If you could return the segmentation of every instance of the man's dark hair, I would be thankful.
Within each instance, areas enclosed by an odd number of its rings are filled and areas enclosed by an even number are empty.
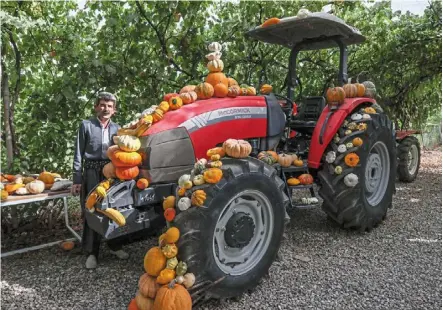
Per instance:
[[[100,100],[111,101],[113,101],[114,105],[115,108],[117,104],[117,99],[115,95],[111,93],[107,92],[100,92],[97,97],[95,105],[96,107],[100,102]]]

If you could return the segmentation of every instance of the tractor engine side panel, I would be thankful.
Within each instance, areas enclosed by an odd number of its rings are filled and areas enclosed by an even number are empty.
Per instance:
[[[345,119],[355,108],[364,103],[376,103],[375,99],[367,98],[346,98],[343,104],[334,112],[330,115],[327,121],[326,127],[320,140],[320,138],[322,129],[327,117],[331,111],[328,106],[325,107],[317,122],[316,126],[313,133],[310,145],[308,159],[308,166],[311,168],[316,169],[320,167],[322,157],[324,152]]]

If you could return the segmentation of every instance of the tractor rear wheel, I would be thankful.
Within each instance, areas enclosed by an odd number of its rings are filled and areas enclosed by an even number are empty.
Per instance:
[[[278,176],[275,169],[254,158],[250,158],[238,160],[228,158],[222,160],[223,177],[220,182],[205,189],[207,196],[204,207],[194,207],[178,214],[174,220],[174,224],[180,231],[181,235],[178,245],[179,260],[187,262],[189,272],[195,273],[197,284],[207,281],[214,282],[224,277],[226,278],[203,293],[203,298],[228,298],[238,296],[248,289],[253,289],[268,271],[278,252],[284,228],[285,208],[290,199],[284,193],[284,183]]]
[[[358,121],[352,121],[350,116],[345,122],[338,132],[338,136],[329,145],[324,158],[330,152],[334,152],[336,156],[335,160],[329,163],[325,161],[322,169],[318,174],[321,184],[319,194],[324,200],[322,207],[328,217],[344,228],[351,228],[363,231],[370,230],[381,222],[385,217],[388,209],[392,204],[392,197],[395,191],[396,169],[396,145],[392,123],[384,113],[375,107],[377,114],[370,114],[371,119],[362,119]],[[361,127],[349,134],[350,123],[367,124],[366,129]],[[356,154],[359,160],[357,165],[349,161]],[[359,109],[355,112],[365,113]],[[349,157],[349,153],[355,153]]]
[[[398,167],[397,171],[398,175],[400,181],[405,182],[412,182],[415,180],[419,170],[420,162],[420,146],[419,142],[417,138],[413,136],[409,136],[400,141],[397,147]]]

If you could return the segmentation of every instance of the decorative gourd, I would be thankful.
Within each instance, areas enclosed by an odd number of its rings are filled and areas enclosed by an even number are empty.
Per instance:
[[[75,245],[73,241],[65,241],[61,243],[60,246],[63,250],[68,251],[72,250],[73,249]]]
[[[195,91],[196,86],[194,85],[187,85],[185,86],[181,89],[179,93],[181,94],[183,93],[187,93],[193,91]]]
[[[113,182],[113,179],[110,179],[103,181],[100,183],[99,182],[99,186],[101,186],[106,190],[108,190]]]
[[[139,291],[136,293],[135,300],[138,310],[150,310],[154,309],[154,299],[144,297]]]
[[[240,88],[236,85],[234,86],[228,87],[228,91],[227,96],[233,98],[234,98],[240,95]]]
[[[247,88],[246,86],[247,95],[250,96],[254,96],[256,95],[256,91],[255,87],[249,86]]]
[[[136,178],[139,174],[139,170],[138,166],[133,166],[135,167],[116,167],[116,176],[121,180],[130,180]]]
[[[210,161],[206,166],[206,167],[211,168],[219,168],[224,164],[219,160],[217,161]]]
[[[357,89],[355,85],[353,84],[345,84],[343,87],[343,88],[345,92],[346,98],[353,98],[357,96]]]
[[[220,155],[216,154],[214,155],[212,155],[210,159],[212,161],[216,161],[220,160]]]
[[[158,290],[160,287],[156,281],[156,278],[153,277],[146,273],[143,273],[139,279],[138,285],[139,291],[140,292],[142,296],[149,298],[154,299]]]
[[[175,196],[171,195],[167,197],[163,200],[163,210],[165,210],[169,208],[174,208],[175,206],[176,199]]]
[[[357,123],[353,122],[350,122],[347,126],[348,129],[351,130],[356,130],[357,128]]]
[[[340,175],[341,174],[343,170],[341,166],[336,166],[334,170],[335,174]]]
[[[207,67],[210,72],[218,72],[223,71],[224,67],[224,64],[222,60],[220,59],[213,59],[215,60],[211,60],[207,63]]]
[[[191,204],[195,206],[203,206],[204,203],[206,199],[206,195],[205,191],[201,190],[197,190],[195,191],[194,191],[191,197]]]
[[[223,144],[223,148],[226,154],[231,157],[238,158],[244,158],[248,157],[252,150],[252,146],[248,142],[244,140],[228,139]]]
[[[358,121],[362,119],[362,115],[358,113],[355,113],[351,115],[351,120],[356,121]]]
[[[118,136],[118,140],[117,144],[120,149],[126,152],[135,152],[139,150],[141,145],[141,143],[138,137],[126,135],[122,135],[124,136]]]
[[[192,103],[196,100],[192,94],[191,93],[191,92],[186,92],[188,93],[182,93],[180,94],[180,98],[185,105],[188,104]],[[196,95],[194,91],[193,93],[195,94],[195,98],[196,98]]]
[[[198,99],[207,99],[211,98],[214,94],[214,87],[209,83],[205,82],[196,86],[195,93],[196,91]]]
[[[169,269],[173,270],[177,267],[178,263],[178,259],[175,257],[171,258],[167,260],[166,268]]]
[[[208,158],[210,158],[214,155],[220,155],[218,156],[223,157],[225,156],[225,152],[223,148],[224,147],[216,147],[208,150],[206,154]]]
[[[164,233],[160,235],[159,238],[159,244],[160,248],[164,246],[165,244],[166,246],[166,242],[165,240],[166,234]]]
[[[340,138],[337,134],[334,138],[334,142],[338,144],[340,142]]]
[[[138,306],[134,297],[130,302],[128,306],[127,310],[141,310],[138,307]]]
[[[276,163],[276,161],[273,155],[266,151],[263,151],[258,154],[257,158],[262,161],[269,165]]]
[[[208,74],[205,80],[205,82],[211,84],[214,88],[217,84],[221,83],[228,87],[228,80],[225,74],[221,72],[214,72]]]
[[[167,101],[169,103],[170,98],[175,97],[176,97],[180,94],[174,93],[167,93],[169,94],[165,94],[163,98],[163,101]]]
[[[223,54],[219,51],[215,51],[210,53],[205,56],[209,61],[216,60],[220,60],[220,59],[222,55]]]
[[[18,184],[14,183],[10,183],[5,185],[5,190],[9,193],[7,194],[11,194],[13,193],[18,189],[22,187],[25,187],[25,185],[21,183]]]
[[[361,146],[363,144],[363,140],[361,138],[357,137],[353,139],[352,140],[352,144],[355,146]]]
[[[357,97],[363,97],[365,93],[365,86],[363,84],[359,83],[354,83],[355,86],[357,90]]]
[[[267,84],[263,84],[260,89],[260,93],[264,94],[265,95],[270,94],[272,92],[273,88],[271,85]]]
[[[85,206],[91,213],[94,209],[94,207],[96,203],[101,199],[95,191],[88,195],[87,199],[85,203]]]
[[[362,83],[365,88],[364,97],[375,98],[376,94],[376,88],[374,84],[370,81],[366,81]]]
[[[163,270],[162,270],[157,278],[157,283],[162,284],[167,284],[175,278],[175,271],[170,269],[165,269]]]
[[[194,165],[194,168],[196,173],[200,173],[206,168],[207,160],[204,158],[199,159]]]
[[[191,176],[189,174],[185,174],[180,177],[178,181],[178,185],[183,188],[188,189],[192,188],[193,185],[191,180]]]
[[[98,196],[101,198],[107,197],[106,196],[106,189],[102,186],[97,186],[95,190],[96,191]]]
[[[234,85],[238,86],[239,85],[237,81],[236,80],[232,78],[228,78],[228,87],[234,86]]]
[[[114,166],[111,161],[104,166],[102,171],[104,176],[109,179],[114,178],[116,178],[115,170],[115,166]]]
[[[177,204],[178,209],[181,211],[185,211],[191,207],[191,199],[187,197],[183,197],[181,198],[180,198]]]
[[[195,186],[196,184],[196,186],[201,185],[205,183],[204,178],[202,174],[200,174],[198,175],[193,178],[193,182]]]
[[[336,153],[333,151],[329,151],[326,155],[326,159],[325,157],[326,162],[331,164],[332,163],[335,161],[336,157]]]
[[[171,258],[176,256],[178,252],[178,250],[175,244],[166,244],[162,249],[162,251],[165,257],[167,258]]]
[[[27,187],[20,187],[22,188],[18,188],[15,192],[15,194],[20,195],[26,195],[31,193],[25,188]]]
[[[218,183],[221,179],[223,175],[223,173],[221,169],[217,168],[209,168],[203,172],[203,176],[206,183],[214,184]]]
[[[344,183],[349,187],[355,187],[358,183],[358,176],[352,172],[344,177]]]
[[[303,160],[299,159],[297,159],[293,161],[293,165],[297,167],[302,167],[304,164]]]
[[[279,23],[280,21],[280,19],[276,17],[274,17],[269,19],[268,19],[264,22],[262,23],[261,27],[266,27],[274,25]]]
[[[293,186],[299,185],[300,184],[300,180],[296,178],[292,177],[288,179],[287,180],[288,185]]]
[[[151,276],[157,277],[160,273],[160,271],[164,269],[166,266],[166,258],[162,251],[159,247],[152,247],[146,254],[144,258],[144,268],[147,274]]]
[[[188,290],[181,285],[175,283],[175,281],[172,281],[167,285],[162,286],[157,293],[154,304],[154,310],[163,310],[167,309],[172,310],[192,310],[192,300]]]
[[[183,276],[184,279],[183,284],[187,289],[188,289],[192,287],[194,285],[195,281],[195,277],[193,273],[188,273]]]
[[[181,98],[178,96],[170,98],[169,102],[169,106],[170,110],[176,110],[182,107],[183,106],[183,102]]]
[[[1,201],[3,201],[7,199],[9,195],[7,191],[5,189],[1,189]]]
[[[160,109],[155,109],[155,110],[152,115],[153,117],[153,121],[154,123],[160,121],[162,119],[163,119],[164,114],[162,110]]]
[[[367,128],[367,124],[365,123],[361,123],[357,125],[359,126],[357,127],[359,131],[365,131]]]
[[[346,142],[346,148],[349,149],[353,148],[354,146],[352,142],[348,142],[347,144]]]
[[[372,118],[371,117],[369,114],[365,113],[362,115],[362,119],[364,120],[368,120]]]
[[[208,50],[214,52],[221,51],[222,49],[222,45],[220,43],[216,42],[212,42],[212,43],[208,45]]]
[[[182,284],[184,281],[184,277],[182,276],[176,276],[175,281],[177,282],[175,283]]]
[[[366,107],[364,110],[365,113],[368,114],[375,114],[376,112],[376,110],[372,107]]]
[[[159,104],[158,108],[163,111],[163,113],[169,112],[168,111],[170,107],[169,106],[169,102],[165,101],[163,101]]]
[[[287,154],[282,154],[284,153],[280,154],[279,153],[278,163],[283,167],[287,167],[291,166],[292,162],[292,156]]]
[[[108,208],[104,210],[98,208],[95,211],[103,214],[108,218],[116,223],[120,227],[125,225],[126,224],[126,220],[122,213],[117,210],[112,208]]]
[[[228,88],[225,84],[221,83],[219,83],[214,86],[214,96],[216,97],[223,98],[227,96],[228,92]]]
[[[140,178],[139,180],[138,178],[136,185],[138,189],[142,190],[146,189],[149,185],[149,181],[145,178]]]
[[[356,167],[358,165],[359,161],[359,156],[355,153],[350,153],[346,155],[344,159],[347,166],[348,165],[350,167]]]
[[[339,153],[343,153],[346,152],[347,149],[345,144],[340,144],[337,148],[337,150]]]
[[[341,87],[335,87],[333,88],[328,88],[326,95],[327,102],[330,103],[334,103],[341,104],[343,103],[346,96],[344,89]]]
[[[169,208],[164,211],[164,216],[166,221],[168,222],[172,222],[174,219],[176,215],[176,212],[174,208]]]
[[[297,178],[299,179],[301,184],[304,185],[309,185],[313,183],[313,179],[312,175],[308,174],[302,174]]]
[[[38,194],[43,192],[45,188],[45,186],[44,182],[39,180],[36,180],[26,184],[26,189],[32,194]]]
[[[352,130],[349,130],[349,129],[345,131],[345,135],[347,136],[352,134]]]
[[[179,197],[183,197],[185,195],[186,191],[186,189],[181,187],[180,186],[177,192],[177,193]]]
[[[35,180],[35,178],[31,177],[27,177],[23,178],[23,183],[26,184],[27,184]]]
[[[170,227],[166,232],[165,241],[168,243],[175,243],[179,240],[180,234],[180,232],[178,228],[176,227]]]
[[[138,166],[142,162],[142,158],[140,154],[140,153],[134,151],[130,152],[126,151],[118,150],[114,152],[113,153],[111,158],[110,158],[113,164],[116,168],[123,167],[127,167]]]
[[[187,264],[185,262],[181,261],[180,261],[177,266],[175,270],[176,271],[176,275],[181,276],[185,275],[187,270]]]
[[[39,174],[38,179],[39,180],[43,181],[46,184],[50,184],[54,183],[55,179],[51,172],[44,171],[43,172]]]

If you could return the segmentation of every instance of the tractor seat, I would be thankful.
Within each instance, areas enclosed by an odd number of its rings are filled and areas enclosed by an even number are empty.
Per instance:
[[[317,96],[315,97],[307,97],[303,99],[298,107],[298,112],[291,120],[289,124],[292,129],[300,131],[307,131],[312,133],[323,110],[326,104],[325,98],[322,96]]]

